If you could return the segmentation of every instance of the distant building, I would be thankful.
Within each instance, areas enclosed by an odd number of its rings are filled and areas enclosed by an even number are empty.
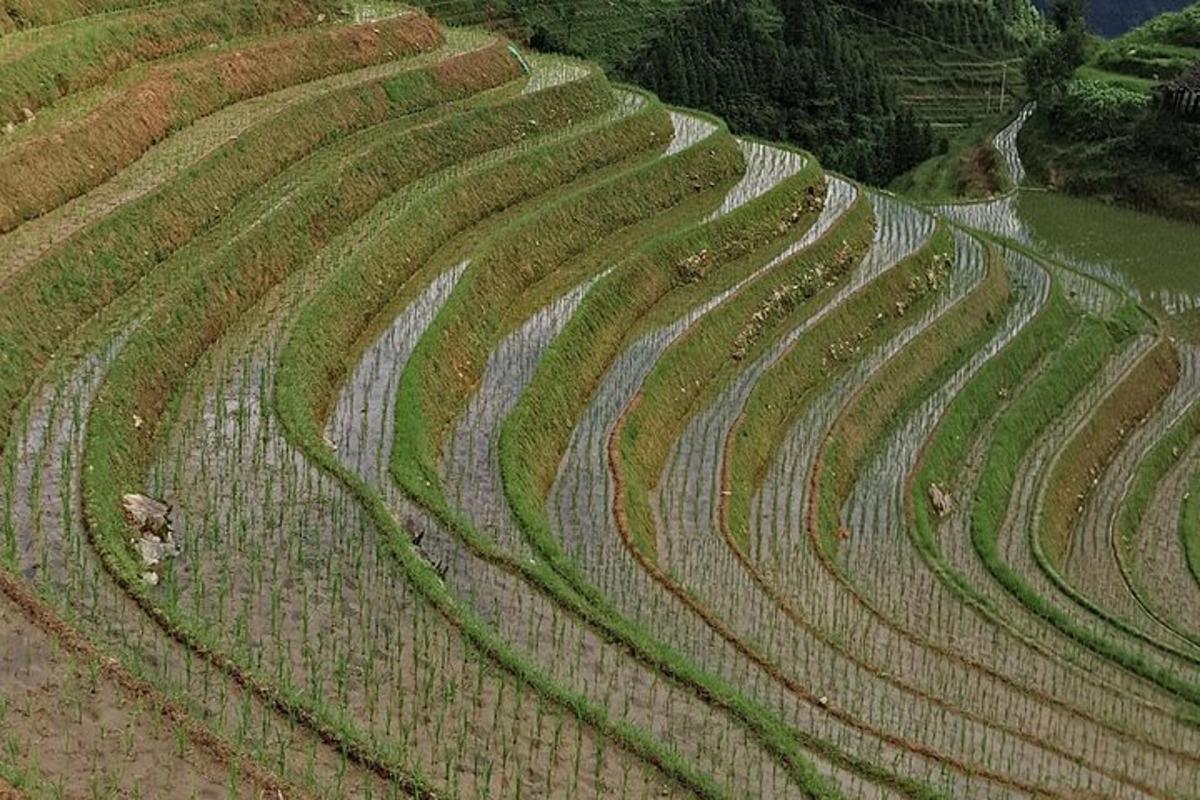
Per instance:
[[[1164,105],[1178,115],[1191,118],[1200,119],[1200,62],[1182,73],[1178,77],[1162,86],[1160,92]]]

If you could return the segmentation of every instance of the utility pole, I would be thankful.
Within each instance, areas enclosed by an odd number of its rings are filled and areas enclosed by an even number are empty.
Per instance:
[[[1000,113],[1003,114],[1004,110],[1006,95],[1007,73],[1008,65],[1005,61],[1002,74],[1002,81],[1000,99]]]

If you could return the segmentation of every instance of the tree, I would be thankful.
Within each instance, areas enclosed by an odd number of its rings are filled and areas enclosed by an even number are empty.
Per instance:
[[[1047,14],[1054,28],[1043,44],[1033,50],[1026,60],[1025,69],[1026,81],[1034,95],[1042,104],[1055,105],[1061,97],[1067,83],[1085,60],[1089,34],[1087,22],[1087,0],[1055,0]]]

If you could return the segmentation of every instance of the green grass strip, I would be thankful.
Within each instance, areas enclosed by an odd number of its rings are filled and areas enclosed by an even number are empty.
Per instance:
[[[993,603],[968,580],[944,561],[937,538],[936,523],[937,515],[928,496],[928,487],[934,484],[952,486],[962,464],[966,463],[972,444],[1009,397],[1016,393],[1023,382],[1039,362],[1064,346],[1076,321],[1070,307],[1056,286],[1052,292],[1046,306],[1000,354],[987,363],[952,403],[923,454],[912,488],[913,535],[917,546],[934,568],[960,595],[995,619],[996,610]]]
[[[634,645],[636,654],[650,666],[687,685],[697,687],[710,701],[741,719],[814,798],[837,798],[838,792],[815,768],[803,750],[811,750],[839,765],[889,787],[910,798],[941,798],[936,790],[844,751],[782,721],[769,709],[650,637],[645,631],[619,614],[609,599],[592,587],[585,574],[562,550],[550,526],[544,502],[571,434],[595,387],[642,320],[664,305],[671,306],[691,296],[696,285],[723,284],[732,276],[721,274],[776,239],[797,210],[803,208],[811,177],[797,176],[727,217],[647,244],[596,285],[542,359],[532,382],[501,430],[500,455],[505,492],[523,532],[553,572],[546,575],[542,561],[522,569],[553,586],[565,579],[567,590],[580,593],[588,602],[579,612],[621,641]],[[688,267],[689,259],[702,252],[708,253],[708,271],[698,278]]]
[[[1004,265],[996,248],[988,248],[986,272],[980,284],[892,358],[860,389],[829,437],[818,480],[820,511],[820,543],[831,555],[837,548],[836,528],[840,523],[840,511],[863,467],[881,452],[892,432],[942,386],[996,335],[1013,300],[1011,274]]]
[[[424,15],[413,13],[380,19],[370,24],[330,26],[252,39],[240,46],[171,61],[144,71],[139,80],[103,97],[99,105],[77,117],[70,115],[50,126],[36,121],[25,138],[19,128],[17,141],[0,151],[0,231],[9,232],[25,221],[46,213],[92,189],[145,154],[154,144],[198,119],[239,102],[326,77],[438,49],[445,41],[442,32]],[[509,55],[515,70],[520,67]]]
[[[744,550],[751,550],[750,511],[754,492],[761,487],[784,435],[794,425],[822,389],[862,357],[862,348],[873,342],[885,342],[921,316],[947,278],[942,271],[935,287],[925,277],[935,263],[945,264],[945,255],[952,246],[950,230],[942,225],[924,247],[861,289],[851,301],[839,308],[784,355],[759,379],[730,435],[725,468],[728,475],[744,476],[724,488],[731,493],[726,500],[726,522],[730,535]]]
[[[469,607],[453,596],[411,546],[409,537],[377,490],[339,462],[323,441],[321,425],[351,363],[346,354],[370,327],[372,317],[388,308],[393,289],[465,225],[483,222],[503,208],[551,190],[623,152],[629,154],[668,140],[669,124],[660,106],[653,104],[633,121],[613,129],[522,155],[494,171],[475,176],[429,206],[415,210],[396,230],[410,255],[402,268],[386,257],[391,248],[371,246],[376,257],[359,258],[337,274],[302,311],[282,356],[275,401],[288,435],[324,469],[337,477],[361,500],[385,534],[389,546],[416,587],[463,632],[473,645],[548,699],[573,711],[579,718],[621,742],[626,749],[660,767],[668,776],[704,797],[724,797],[724,790],[642,729],[611,717],[604,708],[565,688],[527,662]],[[659,182],[690,176],[709,159],[705,151],[695,150],[641,170]],[[452,512],[442,503],[439,516],[449,517]]]
[[[149,275],[161,270],[165,261],[198,236],[214,227],[257,187],[314,152],[368,125],[406,118],[515,76],[516,64],[498,47],[451,58],[462,79],[446,81],[438,64],[426,66],[299,105],[247,131],[157,191],[121,209],[36,262],[0,294],[0,442],[8,441],[14,410],[37,375],[47,366],[74,330]],[[573,90],[584,92],[598,109],[613,102],[602,78],[582,82]]]
[[[1116,527],[1118,545],[1123,551],[1123,561],[1130,566],[1126,574],[1131,588],[1138,597],[1140,603],[1153,615],[1178,635],[1200,646],[1200,635],[1184,625],[1173,615],[1165,620],[1159,610],[1160,606],[1142,580],[1137,567],[1137,541],[1140,536],[1143,518],[1158,486],[1180,462],[1187,450],[1200,436],[1200,409],[1189,411],[1167,434],[1158,440],[1139,466],[1129,490],[1121,504]],[[1190,492],[1181,510],[1181,526],[1190,503]],[[1177,544],[1186,550],[1187,537],[1185,532]],[[1189,557],[1189,569],[1192,563]]]
[[[1200,585],[1200,473],[1189,483],[1189,489],[1181,515],[1181,532],[1185,554],[1189,568],[1196,582]]]
[[[638,404],[628,413],[620,440],[620,457],[628,467],[625,472],[626,510],[632,538],[647,556],[654,559],[657,550],[654,517],[650,500],[671,449],[693,416],[782,335],[802,324],[828,301],[871,247],[875,223],[870,204],[860,199],[820,240],[766,274],[698,322],[689,332],[662,355],[645,381]]]
[[[28,51],[4,61],[0,80],[0,121],[22,122],[24,109],[36,111],[60,98],[99,84],[131,64],[158,59],[237,37],[269,34],[314,23],[319,13],[332,18],[339,8],[337,0],[207,0],[143,13],[104,18],[73,26],[69,36],[57,35],[47,44],[30,43]]]
[[[1177,355],[1167,339],[1161,337],[1111,392],[1056,457],[1047,484],[1049,488],[1037,528],[1030,532],[1031,548],[1040,567],[1061,591],[1082,607],[1123,633],[1191,666],[1200,665],[1200,657],[1149,634],[1095,601],[1069,581],[1061,572],[1060,565],[1071,535],[1077,498],[1086,498],[1092,490],[1092,480],[1120,449],[1126,431],[1132,430],[1157,409],[1178,382],[1180,364]],[[1199,693],[1200,685],[1191,684]]]
[[[1126,305],[1113,323],[1085,319],[1079,337],[1056,355],[1044,373],[1016,399],[999,420],[991,440],[971,516],[971,541],[983,562],[996,579],[1034,613],[1077,642],[1190,703],[1200,703],[1198,688],[1084,627],[1030,587],[1021,575],[1008,565],[999,550],[997,536],[1005,518],[1022,459],[1039,436],[1098,375],[1105,362],[1142,322],[1140,310]],[[941,437],[956,428],[944,428]]]
[[[170,396],[184,384],[191,368],[233,323],[281,280],[307,267],[376,202],[430,174],[453,166],[465,157],[491,152],[541,131],[566,126],[590,113],[590,94],[565,88],[452,113],[427,126],[372,138],[372,146],[347,163],[334,163],[316,171],[307,163],[295,171],[305,179],[289,198],[290,175],[272,186],[288,201],[280,206],[271,190],[259,202],[270,210],[266,215],[234,213],[245,228],[211,237],[210,249],[191,247],[173,262],[174,282],[114,362],[89,417],[84,456],[83,495],[90,536],[106,568],[149,615],[169,633],[315,731],[334,746],[419,795],[430,794],[423,778],[399,770],[397,753],[359,734],[353,718],[294,688],[264,680],[238,662],[213,649],[205,639],[204,626],[178,612],[139,581],[140,567],[125,543],[129,532],[118,502],[124,492],[142,487]],[[626,139],[612,144],[609,158],[622,158],[634,145]],[[136,413],[146,422],[137,430],[131,421]]]
[[[0,32],[29,29],[60,23],[90,15],[105,13],[133,7],[150,5],[160,0],[8,0],[0,10]]]

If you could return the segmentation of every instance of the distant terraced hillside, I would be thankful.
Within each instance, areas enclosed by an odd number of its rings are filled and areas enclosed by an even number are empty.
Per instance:
[[[846,4],[844,14],[847,24],[853,25],[895,86],[899,102],[935,126],[941,132],[950,134],[973,123],[1014,109],[1026,90],[1022,64],[1032,42],[1039,37],[1040,20],[1027,0],[1002,0],[985,3],[968,0],[913,0],[897,3],[876,3],[862,0]]]
[[[1200,774],[1200,553],[1196,501],[1200,351],[1096,267],[1044,259],[1013,211],[1015,199],[925,209],[825,170],[809,152],[731,134],[722,121],[611,82],[589,62],[520,52],[495,33],[443,27],[420,10],[377,3],[335,8],[323,0],[205,0],[152,5],[60,1],[44,7],[10,5],[21,30],[0,38],[0,97],[26,98],[0,148],[0,797],[506,798],[1196,798]],[[1015,143],[1025,112],[995,142],[1016,186],[1024,177]]]

